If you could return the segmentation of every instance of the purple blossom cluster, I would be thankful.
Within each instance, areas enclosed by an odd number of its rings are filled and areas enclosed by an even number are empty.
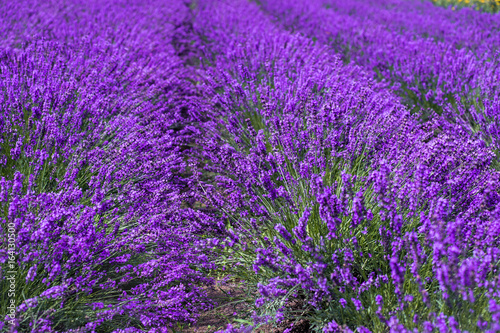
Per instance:
[[[316,0],[300,1],[263,0],[256,3],[243,0],[113,0],[105,3],[92,0],[48,1],[24,0],[0,4],[0,188],[0,311],[0,332],[166,332],[175,325],[195,323],[200,314],[216,306],[205,291],[221,273],[247,281],[255,311],[243,319],[254,325],[228,326],[226,332],[250,332],[260,325],[305,319],[314,332],[500,332],[500,201],[497,151],[500,147],[498,29],[498,17],[468,9],[453,12],[426,2],[397,0],[357,1]]]

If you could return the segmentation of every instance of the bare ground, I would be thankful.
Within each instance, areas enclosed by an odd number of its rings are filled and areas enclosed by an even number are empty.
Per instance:
[[[225,329],[228,323],[232,323],[236,327],[234,319],[246,319],[251,317],[253,305],[244,301],[248,294],[247,288],[240,282],[228,282],[224,283],[218,282],[215,286],[207,287],[207,293],[209,298],[215,301],[218,305],[215,309],[206,312],[201,315],[197,323],[189,326],[180,327],[172,333],[212,333],[219,330]],[[277,325],[272,323],[261,326],[254,331],[257,333],[283,333],[287,328],[291,328],[290,333],[306,333],[311,332],[308,321],[300,320],[294,324],[292,320],[287,320]]]

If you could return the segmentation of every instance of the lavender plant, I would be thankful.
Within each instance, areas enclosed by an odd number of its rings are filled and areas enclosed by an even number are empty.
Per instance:
[[[322,48],[301,37],[280,32],[253,6],[245,3],[216,5],[206,0],[198,15],[198,29],[214,52],[210,62],[208,85],[214,87],[214,107],[221,113],[212,130],[218,135],[205,143],[204,158],[213,162],[205,165],[206,171],[218,174],[215,184],[205,184],[206,203],[222,210],[229,236],[219,247],[224,257],[220,260],[233,275],[252,283],[261,296],[255,303],[262,316],[271,316],[278,322],[286,318],[307,318],[315,330],[335,332],[346,326],[359,331],[454,330],[497,329],[498,237],[494,210],[498,202],[497,173],[489,168],[494,156],[492,151],[460,129],[437,122],[421,126],[387,91],[369,89],[370,80],[361,74],[351,75],[357,68],[343,67],[328,57]],[[292,300],[306,305],[300,309],[289,308]],[[473,156],[474,163],[465,162],[466,156]],[[214,238],[208,242],[214,246],[220,243]],[[213,35],[212,25],[220,28]],[[472,266],[483,268],[472,273]]]
[[[342,54],[345,62],[352,62],[360,65],[396,92],[410,109],[426,120],[443,113],[452,115],[446,119],[462,124],[467,131],[485,137],[485,142],[490,143],[489,128],[496,125],[496,120],[482,117],[483,109],[479,105],[485,100],[493,102],[498,94],[498,82],[497,35],[498,23],[495,16],[466,9],[455,15],[449,11],[417,2],[392,1],[360,2],[312,1],[291,3],[274,1],[262,1],[263,8],[278,19],[283,26],[306,34],[322,43],[330,45],[334,51]],[[488,23],[488,29],[481,24]]]
[[[2,5],[2,25],[7,37],[2,41],[1,82],[1,204],[2,208],[1,249],[1,330],[11,332],[94,331],[109,332],[118,328],[135,330],[154,329],[164,331],[178,321],[194,322],[199,311],[210,308],[201,286],[212,282],[194,268],[211,267],[203,252],[189,246],[201,231],[201,224],[189,223],[199,215],[182,205],[193,196],[185,190],[189,183],[185,157],[181,151],[194,139],[187,125],[201,117],[196,102],[196,89],[192,83],[195,74],[183,65],[189,56],[188,39],[189,8],[181,2],[127,2],[125,7],[118,1],[110,3],[86,2],[52,3],[26,1]],[[13,16],[21,19],[10,26]],[[12,294],[11,281],[15,281]]]

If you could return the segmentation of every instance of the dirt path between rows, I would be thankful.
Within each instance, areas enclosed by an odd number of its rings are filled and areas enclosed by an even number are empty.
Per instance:
[[[177,329],[172,333],[212,333],[226,328],[228,323],[232,323],[234,327],[237,326],[234,321],[236,319],[249,319],[252,314],[253,308],[252,304],[248,304],[248,292],[246,287],[240,282],[224,282],[218,281],[216,285],[206,288],[208,297],[219,305],[215,309],[203,313],[196,324],[190,325]],[[293,328],[288,333],[307,333],[311,332],[308,322],[302,320],[292,325],[292,321],[286,321],[278,325],[272,324],[267,324],[262,326],[255,330],[256,333],[282,333],[288,328]]]

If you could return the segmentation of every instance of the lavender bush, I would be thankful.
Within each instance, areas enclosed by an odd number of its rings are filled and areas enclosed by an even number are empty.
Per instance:
[[[433,4],[389,0],[371,2],[355,1],[320,1],[298,2],[261,1],[263,8],[279,20],[281,25],[289,29],[301,32],[329,46],[342,55],[345,62],[353,62],[362,66],[398,94],[411,111],[420,115],[424,120],[436,117],[435,113],[440,114],[451,122],[460,124],[464,129],[481,137],[488,144],[493,143],[493,148],[498,151],[497,132],[496,134],[498,108],[490,106],[497,105],[498,87],[498,33],[498,21],[495,16],[468,9],[461,10],[456,15],[445,9],[436,8]]]
[[[204,159],[212,161],[205,166],[207,172],[218,174],[215,184],[205,185],[206,203],[221,209],[231,235],[220,244],[221,260],[234,275],[252,282],[262,297],[254,302],[262,317],[271,316],[275,320],[307,318],[314,329],[333,332],[349,327],[361,331],[412,331],[497,329],[498,239],[495,212],[498,203],[497,172],[489,168],[495,156],[491,150],[460,127],[442,123],[438,116],[434,122],[422,125],[398,102],[364,75],[358,67],[344,67],[323,48],[300,36],[281,32],[254,6],[244,2],[221,4],[201,2],[196,28],[213,52],[207,63],[207,85],[214,87],[214,107],[221,112],[215,125],[220,135],[205,142]],[[305,308],[295,309],[286,306],[298,298]],[[474,162],[464,162],[468,156],[474,156]]]
[[[7,37],[2,40],[1,71],[1,141],[2,145],[1,178],[2,226],[1,230],[2,328],[7,331],[36,332],[88,330],[111,331],[117,328],[165,330],[178,321],[195,321],[198,312],[210,307],[200,286],[212,282],[196,270],[208,265],[203,253],[189,246],[202,227],[193,221],[198,214],[183,206],[183,202],[193,196],[189,191],[189,176],[186,170],[187,161],[182,152],[193,140],[188,124],[201,118],[196,102],[195,73],[183,65],[189,58],[189,7],[181,2],[88,2],[52,3],[28,1],[2,4],[2,25]],[[8,293],[11,279],[15,279],[15,294]],[[7,252],[8,236],[15,241]]]

